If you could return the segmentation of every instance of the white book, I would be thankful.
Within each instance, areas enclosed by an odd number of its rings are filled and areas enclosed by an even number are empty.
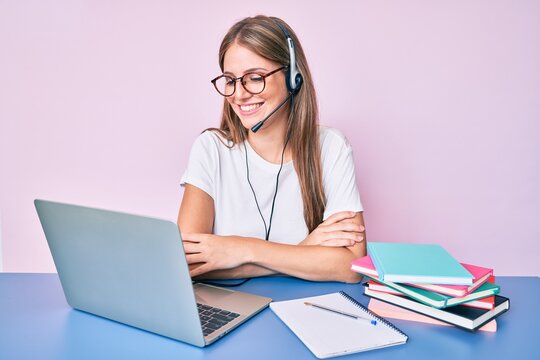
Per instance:
[[[270,308],[295,334],[308,348],[315,356],[321,359],[402,344],[408,340],[408,336],[403,333],[389,322],[373,313],[344,292],[338,292],[325,295],[270,303]],[[312,306],[304,304],[309,302]]]

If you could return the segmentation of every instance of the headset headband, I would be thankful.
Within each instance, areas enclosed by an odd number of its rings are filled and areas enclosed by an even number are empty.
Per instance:
[[[290,93],[295,94],[299,91],[303,81],[302,76],[298,70],[296,63],[296,59],[295,52],[294,42],[288,30],[277,21],[276,23],[284,34],[286,38],[289,54],[290,59],[289,64],[287,71],[286,78],[286,84],[288,89]]]

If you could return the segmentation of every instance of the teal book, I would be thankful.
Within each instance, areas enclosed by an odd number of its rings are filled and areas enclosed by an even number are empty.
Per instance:
[[[473,275],[469,272],[443,248],[437,244],[385,243],[387,242],[369,242],[367,246],[369,254],[379,275],[379,279],[383,281],[410,283],[431,284],[464,285],[471,285],[473,281]]]
[[[427,290],[392,282],[385,282],[375,278],[370,278],[382,286],[376,286],[376,284],[368,283],[369,288],[374,291],[379,291],[391,293],[391,289],[401,294],[406,295],[413,299],[425,304],[439,309],[449,307],[466,303],[470,301],[478,300],[486,297],[495,295],[500,292],[500,288],[497,284],[486,283],[482,284],[478,289],[463,297],[454,297],[437,293]]]

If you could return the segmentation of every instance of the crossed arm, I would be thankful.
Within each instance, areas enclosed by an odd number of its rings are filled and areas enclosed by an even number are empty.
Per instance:
[[[209,279],[220,279],[241,278],[283,274],[315,281],[339,281],[352,283],[360,281],[361,277],[350,270],[350,262],[366,253],[364,224],[362,213],[350,212],[335,213],[322,223],[301,242],[297,245],[279,244],[252,237],[228,236],[213,235],[214,206],[213,199],[206,193],[197,187],[186,184],[178,218],[178,223],[181,231],[191,276]]]

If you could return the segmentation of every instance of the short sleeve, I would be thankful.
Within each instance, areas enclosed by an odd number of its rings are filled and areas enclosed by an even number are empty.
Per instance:
[[[216,194],[215,187],[216,175],[218,171],[218,166],[219,154],[214,137],[216,136],[211,131],[207,131],[198,136],[191,149],[187,167],[181,179],[181,186],[185,186],[186,183],[197,187],[204,191],[214,199]]]
[[[356,182],[355,168],[352,147],[344,136],[338,131],[334,129],[325,129],[326,133],[321,140],[322,141],[323,181],[325,193],[327,200],[324,216],[324,220],[335,213],[343,211],[352,211],[359,212],[363,210],[358,189]]]

